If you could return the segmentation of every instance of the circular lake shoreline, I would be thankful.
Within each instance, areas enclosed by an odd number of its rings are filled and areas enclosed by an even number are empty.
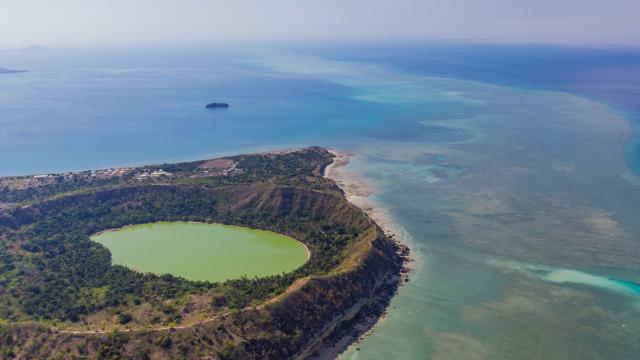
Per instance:
[[[105,230],[92,235],[90,239],[103,245],[111,252],[113,264],[125,266],[136,271],[161,275],[168,274],[195,281],[220,282],[233,279],[272,276],[292,271],[303,265],[310,257],[309,249],[305,244],[290,237],[270,231],[216,223],[190,222],[157,222],[143,224],[129,225],[119,228]]]

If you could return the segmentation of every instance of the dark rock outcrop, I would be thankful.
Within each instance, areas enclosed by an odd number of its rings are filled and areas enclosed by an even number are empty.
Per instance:
[[[229,106],[229,104],[227,103],[220,103],[214,102],[206,105],[205,107],[209,109],[216,108],[228,108]]]

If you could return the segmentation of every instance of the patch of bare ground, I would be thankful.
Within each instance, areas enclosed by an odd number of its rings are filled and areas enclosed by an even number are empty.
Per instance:
[[[220,170],[229,169],[235,162],[234,160],[221,158],[219,159],[214,159],[206,161],[206,162],[199,166],[200,168],[205,169]]]

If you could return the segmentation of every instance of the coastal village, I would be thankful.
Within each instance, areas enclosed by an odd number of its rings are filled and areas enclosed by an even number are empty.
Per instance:
[[[54,184],[94,181],[101,181],[109,183],[112,180],[138,181],[141,182],[158,181],[176,176],[205,177],[232,176],[243,172],[239,167],[236,161],[229,159],[219,158],[205,161],[199,166],[188,174],[168,171],[162,165],[138,167],[127,167],[111,168],[98,170],[43,174],[0,177],[0,191],[5,190],[23,190],[33,188],[38,188]],[[0,202],[0,209],[10,207],[11,203],[4,203]]]

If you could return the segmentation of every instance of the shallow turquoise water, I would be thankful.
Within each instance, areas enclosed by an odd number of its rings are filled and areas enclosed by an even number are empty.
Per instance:
[[[46,54],[3,54],[0,59],[2,67],[27,68],[32,72],[0,77],[0,174],[44,172],[198,158],[208,155],[313,144],[338,147],[357,154],[347,169],[365,177],[376,189],[372,200],[389,211],[401,239],[411,246],[416,262],[409,281],[393,300],[388,317],[369,337],[343,354],[347,359],[628,359],[640,352],[640,313],[636,284],[640,283],[638,206],[640,194],[636,178],[625,161],[625,144],[631,135],[632,111],[624,118],[604,104],[564,92],[567,65],[555,64],[556,72],[534,86],[543,65],[517,65],[522,81],[504,81],[514,69],[496,60],[509,58],[509,51],[498,52],[489,65],[477,57],[433,55],[426,51],[369,61],[377,56],[350,56],[338,51],[328,54],[259,48],[255,49],[98,49]],[[435,59],[460,66],[461,71],[444,70],[431,77],[427,71]],[[207,111],[202,107],[213,100],[232,103],[229,111]],[[583,79],[577,71],[573,82],[583,81],[605,93],[614,86]],[[633,94],[637,86],[617,78],[619,87]],[[602,53],[592,62],[603,67]],[[610,66],[626,69],[625,65],[612,60]],[[481,76],[473,71],[475,66],[484,66]],[[586,54],[581,54],[566,64],[574,64]]]

